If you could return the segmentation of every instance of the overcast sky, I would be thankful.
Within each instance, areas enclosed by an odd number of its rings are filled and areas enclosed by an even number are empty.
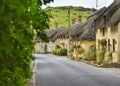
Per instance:
[[[96,0],[54,0],[54,2],[46,5],[53,7],[54,5],[54,7],[57,6],[82,6],[88,8],[96,8]],[[102,8],[102,7],[110,5],[114,0],[98,0],[98,9]],[[47,6],[42,6],[44,8]]]

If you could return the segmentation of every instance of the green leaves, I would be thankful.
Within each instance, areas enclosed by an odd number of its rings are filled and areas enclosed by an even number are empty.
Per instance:
[[[43,1],[39,0],[37,1],[41,4],[40,5],[49,3],[55,1],[53,0],[41,0]]]
[[[0,43],[0,83],[1,86],[25,86],[26,80],[30,78],[31,74],[30,64],[32,59],[32,53],[34,49],[34,42],[33,42],[34,30],[36,33],[40,33],[39,36],[44,39],[46,38],[45,34],[41,33],[49,26],[49,22],[50,12],[49,12],[40,8],[41,4],[37,2],[39,1],[37,0],[1,0],[0,3]],[[53,0],[44,0],[46,1],[41,2],[45,4]]]

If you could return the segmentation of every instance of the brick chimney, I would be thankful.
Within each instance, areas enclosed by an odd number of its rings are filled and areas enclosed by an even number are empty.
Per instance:
[[[80,15],[78,15],[78,23],[81,22],[82,22],[82,16]]]
[[[58,28],[58,23],[56,21],[54,24],[54,28]]]
[[[75,24],[75,18],[72,19],[72,24]]]

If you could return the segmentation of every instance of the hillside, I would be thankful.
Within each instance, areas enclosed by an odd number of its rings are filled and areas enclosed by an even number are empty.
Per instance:
[[[68,27],[68,8],[70,8],[70,18],[73,19],[71,18],[76,18],[76,23],[77,21],[77,17],[79,14],[83,17],[82,18],[83,23],[89,15],[91,9],[89,8],[79,7],[68,6],[64,6],[60,7],[50,7],[45,9],[51,9],[52,13],[51,11],[53,18],[49,19],[51,20],[50,24],[50,28],[54,28],[54,22],[58,22],[58,25],[59,27],[62,26]]]

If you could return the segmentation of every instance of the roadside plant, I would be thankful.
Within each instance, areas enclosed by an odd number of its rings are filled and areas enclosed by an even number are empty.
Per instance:
[[[85,51],[81,45],[77,45],[77,50],[78,54],[81,54],[85,52]]]
[[[74,44],[73,43],[72,48],[77,48],[77,46],[78,45]]]
[[[112,61],[113,55],[112,57],[112,52],[109,52],[108,55],[107,62]]]
[[[102,39],[101,41],[100,39],[100,43],[102,46],[106,46],[107,42],[107,40],[106,39]]]
[[[74,57],[76,61],[80,61],[82,58],[83,57]]]
[[[53,49],[52,54],[54,54],[59,56],[63,56],[67,55],[67,49],[65,48],[59,48],[54,50]]]
[[[87,59],[91,61],[96,61],[96,45],[95,44],[90,46],[88,51],[87,54]]]
[[[67,49],[65,48],[61,48],[60,51],[60,55],[63,56],[67,55]]]
[[[76,49],[76,45],[74,44],[73,44],[69,51],[70,55],[70,57],[72,57],[74,52],[74,49]]]
[[[98,55],[99,58],[98,61],[100,64],[104,61],[105,53],[104,51],[100,51]]]
[[[84,54],[84,50],[85,51],[81,45],[76,45],[76,55],[75,60],[80,61],[82,58]]]
[[[75,58],[72,54],[69,58],[71,60],[75,60]]]
[[[60,45],[56,45],[55,47],[56,49],[60,49],[61,48]]]

